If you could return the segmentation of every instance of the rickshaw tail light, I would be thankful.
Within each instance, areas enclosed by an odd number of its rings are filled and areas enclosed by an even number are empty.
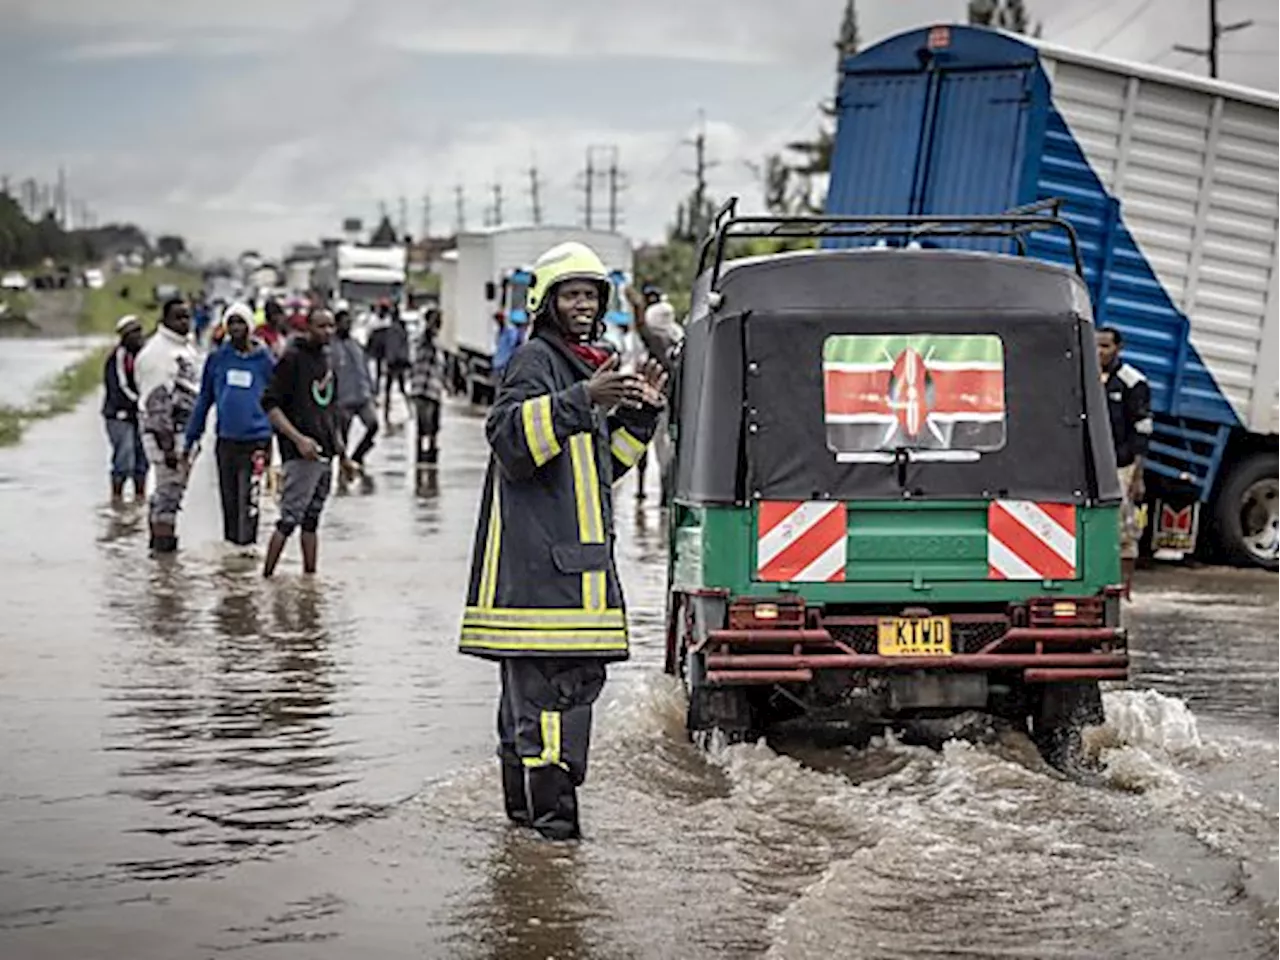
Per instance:
[[[728,629],[776,628],[803,628],[805,621],[805,608],[803,602],[769,601],[760,601],[752,599],[735,600],[730,606],[728,617]]]
[[[1102,598],[1092,597],[1069,599],[1041,597],[1033,599],[1028,603],[1029,623],[1030,627],[1093,627],[1102,625],[1104,618]]]

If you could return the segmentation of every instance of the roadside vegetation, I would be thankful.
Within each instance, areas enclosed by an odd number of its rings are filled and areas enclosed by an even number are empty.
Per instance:
[[[172,285],[184,295],[191,296],[201,288],[201,278],[197,273],[170,267],[147,267],[136,273],[120,273],[112,277],[101,289],[84,291],[84,304],[79,326],[83,334],[113,334],[117,319],[129,313],[137,316],[149,334],[156,326],[162,304],[156,301],[154,294],[156,286]]]

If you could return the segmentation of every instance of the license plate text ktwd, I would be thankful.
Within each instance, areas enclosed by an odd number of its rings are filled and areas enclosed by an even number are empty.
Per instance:
[[[877,638],[877,647],[880,656],[948,656],[952,654],[951,642],[950,619],[946,617],[924,617],[920,618],[883,618],[878,621]]]

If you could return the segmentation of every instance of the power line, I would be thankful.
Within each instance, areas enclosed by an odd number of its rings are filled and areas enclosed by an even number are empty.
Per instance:
[[[1096,47],[1099,53],[1116,39],[1144,13],[1153,4],[1154,0],[1142,0],[1134,10],[1113,29],[1109,31],[1108,36]]]
[[[1068,34],[1077,28],[1090,22],[1106,9],[1110,9],[1113,0],[1095,0],[1094,4],[1085,6],[1083,13],[1073,18],[1065,25],[1055,24],[1051,19],[1046,25],[1046,33],[1052,33],[1057,36]]]

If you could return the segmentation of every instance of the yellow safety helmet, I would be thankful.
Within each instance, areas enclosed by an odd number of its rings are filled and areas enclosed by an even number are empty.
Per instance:
[[[607,271],[600,257],[588,246],[579,242],[571,241],[556,245],[542,254],[534,264],[527,294],[527,305],[530,315],[536,316],[544,306],[549,304],[548,298],[555,287],[564,281],[578,279],[591,281],[597,284],[600,290],[600,316],[607,308],[611,286]]]

